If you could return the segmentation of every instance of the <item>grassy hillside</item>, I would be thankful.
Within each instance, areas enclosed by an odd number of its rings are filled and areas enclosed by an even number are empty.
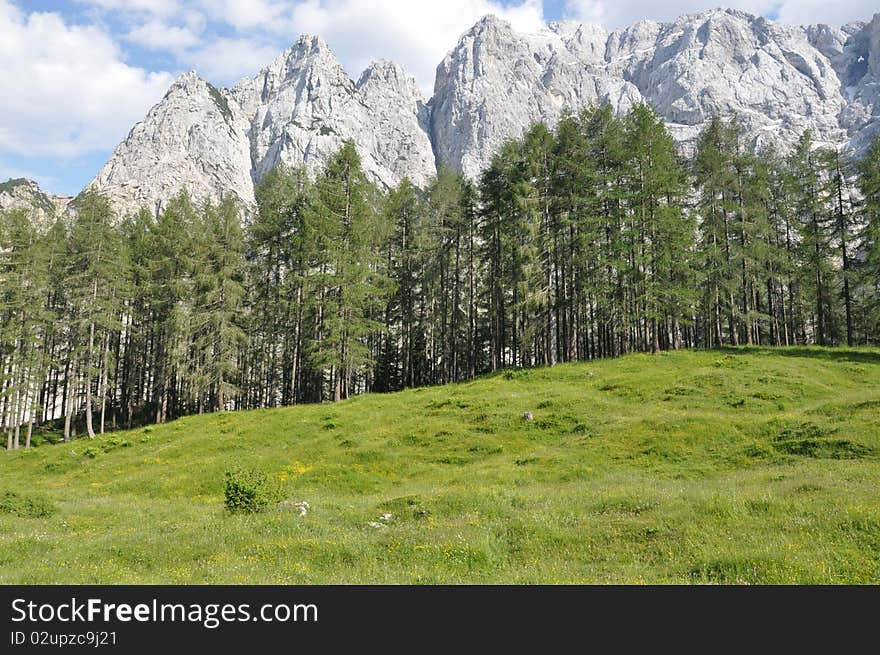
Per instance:
[[[504,373],[467,384],[356,398],[341,404],[187,418],[171,424],[0,456],[0,559],[1,583],[740,583],[880,583],[880,352],[863,350],[750,350],[629,356],[619,360]],[[312,508],[304,518],[289,504],[255,516],[230,516],[223,508],[224,471],[242,466],[261,468],[283,483],[289,501],[307,501]],[[51,516],[22,518],[12,513],[14,504],[36,491],[56,506]]]

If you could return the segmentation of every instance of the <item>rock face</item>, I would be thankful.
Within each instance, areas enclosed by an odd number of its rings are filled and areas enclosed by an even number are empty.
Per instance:
[[[430,139],[424,128],[427,122],[427,108],[415,82],[399,67],[388,62],[375,63],[363,73],[357,85],[350,79],[326,44],[318,37],[304,37],[254,78],[240,82],[229,94],[249,138],[253,180],[257,181],[280,162],[293,166],[305,165],[310,171],[318,168],[350,138],[356,142],[366,172],[373,180],[387,186],[394,186],[407,174],[415,184],[424,184],[436,171]]]
[[[236,108],[228,102],[226,95],[203,80],[193,71],[180,77],[171,87],[162,101],[150,111],[144,121],[136,125],[95,179],[86,188],[105,193],[117,210],[123,213],[137,212],[142,206],[157,212],[163,203],[185,188],[194,198],[216,200],[226,193],[233,193],[248,204],[254,201],[249,142]]]
[[[867,147],[874,136],[880,133],[880,14],[876,14],[870,23],[858,29],[858,25],[845,27],[850,35],[841,48],[833,53],[832,59],[839,76],[845,99],[847,103],[840,116],[840,123],[851,138],[851,146],[858,151]]]
[[[508,23],[489,16],[466,33],[438,67],[433,98],[426,104],[414,80],[393,62],[375,62],[354,83],[320,37],[303,37],[255,77],[243,80],[231,89],[216,89],[192,72],[178,79],[166,96],[130,134],[89,187],[105,192],[119,209],[131,212],[144,205],[152,209],[184,187],[200,200],[233,193],[250,205],[254,200],[254,184],[279,163],[316,170],[348,139],[354,139],[369,177],[384,186],[395,186],[405,175],[422,187],[442,163],[475,178],[506,139],[518,137],[535,121],[555,123],[564,111],[604,102],[621,112],[640,102],[650,102],[685,148],[714,113],[738,114],[755,149],[773,145],[785,151],[808,128],[817,142],[862,149],[880,129],[880,13],[870,22],[843,26],[788,26],[733,10],[713,10],[665,23],[646,21],[609,33],[596,26],[571,22],[552,23],[537,34],[517,33]]]
[[[568,22],[551,24],[542,34],[517,34],[509,24],[489,16],[468,32],[438,68],[432,119],[435,146],[440,158],[472,176],[482,170],[504,140],[518,136],[535,120],[555,122],[564,108],[575,110],[599,100],[622,112],[637,102],[650,102],[680,142],[691,143],[713,113],[737,113],[756,149],[771,145],[785,149],[809,128],[819,143],[861,145],[877,120],[880,58],[880,15],[869,25],[793,27],[732,10],[714,10],[664,23],[647,21],[607,34],[597,27]]]
[[[533,123],[539,121],[555,123],[565,108],[576,109],[594,102],[610,102],[614,109],[625,110],[642,99],[638,88],[629,81],[609,74],[604,63],[607,34],[595,26],[567,23],[555,24],[540,34],[517,34],[508,23],[489,15],[464,35],[438,68],[432,110],[432,132],[438,159],[471,177],[477,177],[506,139],[518,136]]]
[[[42,191],[38,184],[31,180],[20,178],[0,183],[0,211],[18,209],[24,209],[29,211],[36,222],[45,226],[54,218],[61,215],[66,209],[72,198],[51,196]]]
[[[637,85],[644,98],[651,103],[683,140],[694,137],[705,121],[714,113],[737,113],[756,146],[792,144],[807,129],[812,130],[819,142],[838,143],[846,138],[836,119],[844,105],[839,81],[829,59],[812,46],[804,28],[785,26],[739,12],[718,10],[665,25],[642,23],[614,34],[610,37],[606,59],[613,71]]]
[[[195,199],[219,200],[224,193],[232,193],[247,204],[254,204],[254,184],[277,165],[304,166],[313,173],[350,138],[356,142],[367,176],[381,184],[394,187],[405,175],[421,186],[435,173],[435,158],[427,131],[428,110],[416,84],[400,67],[388,62],[374,63],[355,85],[323,40],[316,37],[303,37],[255,77],[243,80],[231,89],[216,89],[191,71],[177,80],[163,99],[129,135],[88,188],[104,192],[121,212],[133,212],[144,206],[157,211],[166,200],[186,188]]]

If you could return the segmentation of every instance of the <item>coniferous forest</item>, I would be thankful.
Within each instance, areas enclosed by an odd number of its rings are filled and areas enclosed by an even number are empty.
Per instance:
[[[342,400],[353,395],[460,381],[507,367],[528,367],[674,349],[732,346],[868,345],[880,343],[880,137],[859,161],[814,144],[808,132],[787,153],[755,152],[734,117],[712,119],[689,153],[680,153],[662,121],[647,106],[638,106],[622,117],[601,106],[563,117],[554,131],[538,123],[522,139],[506,143],[476,185],[446,170],[424,191],[404,180],[396,189],[382,190],[368,182],[351,142],[332,158],[317,177],[279,167],[261,182],[253,212],[232,199],[197,205],[184,193],[156,211],[116,217],[108,200],[94,193],[82,193],[69,214],[45,225],[20,209],[0,214],[0,424],[9,448],[29,447],[35,427],[62,431],[65,439],[206,412]]]

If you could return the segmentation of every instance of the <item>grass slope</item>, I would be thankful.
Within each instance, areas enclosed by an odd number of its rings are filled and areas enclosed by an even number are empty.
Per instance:
[[[880,352],[863,350],[740,350],[630,356],[619,360],[504,373],[461,385],[361,397],[341,404],[193,417],[167,425],[0,456],[0,496],[20,500],[37,489],[58,508],[53,515],[22,518],[0,502],[0,583],[879,583],[880,567]],[[283,482],[290,500],[311,503],[307,517],[285,506],[256,516],[230,516],[223,509],[224,470],[242,466],[260,467]]]

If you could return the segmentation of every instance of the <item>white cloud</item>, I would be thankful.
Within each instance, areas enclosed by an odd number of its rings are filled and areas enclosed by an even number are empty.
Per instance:
[[[165,50],[178,54],[183,52],[200,44],[202,40],[195,31],[188,27],[180,27],[169,25],[158,19],[152,19],[134,28],[126,35],[125,39],[147,49],[160,51]]]
[[[180,0],[75,0],[79,4],[90,6],[106,10],[124,10],[130,12],[141,12],[157,16],[166,17],[179,13],[182,8],[182,4]]]
[[[285,0],[197,0],[198,4],[214,19],[241,30],[257,28],[274,32],[283,31],[289,24],[289,15],[292,8],[296,3]]]
[[[161,98],[173,78],[165,72],[150,72],[123,63],[121,51],[104,31],[92,26],[67,25],[57,13],[33,13],[26,16],[6,0],[0,0],[0,88],[4,89],[0,109],[0,152],[29,156],[46,156],[70,158],[92,151],[110,149],[122,139],[134,123],[142,119],[148,108]]]

